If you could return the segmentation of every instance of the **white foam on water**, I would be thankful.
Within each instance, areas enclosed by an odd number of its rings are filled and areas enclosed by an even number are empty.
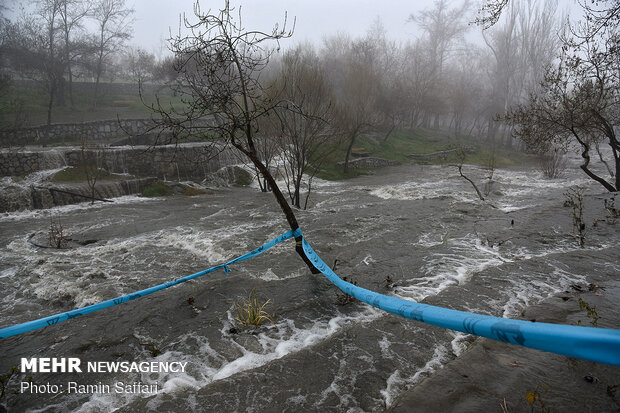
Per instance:
[[[586,276],[581,274],[575,274],[560,268],[556,266],[551,273],[534,274],[531,280],[509,280],[513,284],[509,292],[508,298],[502,309],[502,317],[509,318],[519,315],[520,311],[525,308],[534,303],[540,302],[570,288],[572,284],[582,284],[586,282]]]
[[[267,270],[263,272],[259,273],[260,274],[256,277],[266,281],[276,281],[280,280],[280,276],[279,278],[273,271],[272,268],[267,268]]]
[[[496,207],[501,211],[507,213],[513,212],[525,209],[536,207],[536,205],[530,204],[521,205],[519,206],[508,203],[501,203]]]
[[[560,188],[565,188],[577,185],[591,185],[592,181],[584,175],[580,173],[568,177],[551,179],[547,178],[539,171],[520,171],[501,169],[497,169],[494,175],[494,181],[500,185],[500,190],[503,194],[495,201],[499,210],[507,213],[538,206],[532,203],[533,198],[541,202],[539,195],[541,192],[556,191]]]
[[[424,233],[419,237],[418,241],[412,245],[420,246],[428,248],[437,246],[443,244],[448,241],[450,236],[448,231],[443,233],[438,231],[432,231],[434,232]]]
[[[396,370],[390,375],[386,381],[386,389],[379,391],[384,398],[385,402],[385,407],[388,408],[393,404],[395,398],[399,396],[402,392],[402,387],[405,382],[401,375],[400,370]]]
[[[453,182],[449,182],[449,179],[438,179],[437,181],[423,182],[410,182],[395,184],[381,186],[371,191],[370,194],[379,198],[386,200],[414,200],[444,198],[451,198],[457,201],[466,202],[472,202],[476,200],[469,193],[455,188]]]
[[[497,247],[488,247],[475,235],[469,234],[465,237],[454,239],[448,239],[446,243],[450,247],[450,251],[445,253],[431,253],[428,258],[425,258],[426,262],[421,268],[422,272],[427,275],[422,277],[411,279],[413,285],[399,286],[395,293],[399,297],[419,301],[429,296],[438,294],[449,286],[465,283],[475,274],[493,266],[498,266],[510,261],[502,256]]]
[[[371,255],[367,255],[362,261],[364,264],[368,266],[369,265],[372,263],[376,263],[377,261],[373,259]]]
[[[306,403],[307,397],[303,395],[299,395],[297,396],[293,396],[288,398],[286,402],[287,405],[293,404],[301,407],[302,406]]]
[[[388,359],[392,358],[392,355],[390,349],[391,343],[388,338],[384,335],[380,341],[379,342],[379,346],[381,350],[381,353],[382,357]]]
[[[227,261],[246,252],[255,246],[256,242],[244,235],[250,229],[271,223],[261,222],[228,227],[224,229],[202,230],[190,227],[177,227],[138,235],[133,237],[110,240],[72,249],[41,249],[33,247],[25,237],[11,241],[2,253],[2,258],[20,262],[27,276],[15,281],[31,296],[48,301],[58,301],[72,308],[93,304],[177,278]],[[279,279],[273,272],[266,272],[263,276]],[[188,268],[182,271],[179,267]]]
[[[390,408],[398,396],[425,377],[435,371],[442,368],[450,353],[445,346],[439,344],[435,349],[432,357],[426,362],[424,366],[416,371],[414,375],[410,376],[404,374],[397,370],[387,379],[385,389],[380,391],[384,399],[386,408]]]
[[[222,380],[245,371],[260,367],[270,362],[307,348],[329,338],[342,329],[352,324],[369,322],[382,316],[382,312],[371,308],[367,308],[362,311],[347,315],[340,315],[326,320],[320,319],[313,321],[309,327],[298,328],[293,321],[288,319],[279,321],[276,326],[269,326],[256,336],[259,350],[254,347],[247,349],[229,337],[231,347],[240,350],[241,356],[231,360],[214,350],[210,345],[207,338],[195,332],[186,333],[170,346],[178,349],[166,351],[154,359],[155,361],[188,362],[186,373],[143,373],[128,377],[118,377],[114,380],[129,382],[140,381],[146,384],[158,384],[160,390],[156,397],[185,390],[202,388],[215,381]],[[117,394],[99,394],[94,396],[78,410],[78,412],[107,411],[125,406],[137,398],[148,396],[148,394],[126,394],[121,397]],[[221,331],[227,331],[230,326],[229,321],[225,321]],[[148,337],[143,337],[135,334],[142,342],[149,341]],[[232,321],[232,316],[229,311],[228,318]]]
[[[259,342],[262,348],[261,354],[242,348],[243,356],[232,361],[222,367],[217,373],[213,375],[212,380],[218,380],[226,378],[243,371],[261,366],[271,361],[311,346],[330,337],[344,327],[361,320],[366,323],[378,317],[382,314],[368,308],[367,310],[353,315],[337,316],[327,320],[316,320],[310,327],[302,329],[295,326],[292,320],[285,320],[278,323],[274,335],[262,333],[258,335]]]
[[[471,336],[462,332],[450,331],[449,333],[454,337],[450,344],[451,345],[452,353],[458,358],[469,346],[471,340]]]
[[[7,222],[50,217],[57,217],[79,211],[84,211],[88,210],[93,211],[104,208],[112,208],[117,205],[152,202],[156,200],[155,198],[140,197],[135,195],[129,195],[115,198],[113,203],[97,202],[91,205],[89,202],[59,206],[47,209],[0,213],[0,222]]]
[[[545,258],[577,251],[607,249],[608,245],[593,245],[580,248],[575,241],[567,239],[561,239],[552,244],[544,245],[536,250],[531,250],[525,247],[514,249],[501,248],[496,245],[490,247],[473,234],[469,234],[464,237],[454,239],[450,238],[445,243],[449,250],[443,252],[431,253],[424,258],[425,262],[421,269],[425,276],[407,279],[409,285],[401,285],[394,291],[394,295],[400,298],[416,301],[420,301],[429,296],[434,296],[451,286],[466,283],[477,273],[509,263]],[[545,281],[541,282],[540,289],[544,291],[543,295],[531,295],[532,291],[525,291],[523,285],[527,284],[532,286],[539,282],[540,274],[527,274],[515,284],[514,296],[508,296],[505,311],[507,315],[518,308],[560,291],[554,285],[561,286],[579,281],[580,276],[570,276],[562,277],[560,272],[556,271],[548,277],[555,280],[556,284]],[[418,243],[426,247],[432,247],[440,244],[430,241],[423,236]],[[509,294],[514,294],[512,288]],[[514,279],[509,282],[515,283]]]
[[[17,274],[18,268],[19,267],[10,267],[5,269],[0,272],[0,278],[12,278]]]

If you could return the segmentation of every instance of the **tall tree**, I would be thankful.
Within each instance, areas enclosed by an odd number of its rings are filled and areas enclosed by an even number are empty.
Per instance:
[[[9,66],[23,77],[32,79],[38,83],[45,92],[47,103],[47,123],[51,125],[53,108],[59,95],[62,99],[63,64],[61,56],[62,45],[59,28],[60,0],[39,0],[34,5],[34,9],[27,11],[23,9],[17,18],[11,22],[7,22],[3,35],[3,54]]]
[[[470,6],[469,0],[464,0],[461,4],[455,8],[449,9],[447,0],[435,0],[433,8],[424,10],[416,15],[410,15],[408,21],[416,22],[425,34],[430,54],[431,64],[435,71],[436,75],[440,76],[442,72],[449,53],[455,41],[462,37],[465,32],[468,28],[466,17],[467,12]]]
[[[380,81],[375,43],[368,38],[357,39],[352,41],[344,36],[337,36],[328,40],[324,47],[323,54],[326,58],[330,73],[329,79],[333,94],[333,126],[347,143],[344,164],[344,171],[347,172],[352,151],[357,140],[360,136],[374,129],[380,122],[380,118],[377,108],[378,93]]]
[[[75,39],[76,31],[82,28],[82,20],[87,17],[90,11],[88,3],[83,0],[59,0],[59,11],[61,23],[60,24],[63,37],[65,74],[67,75],[69,96],[72,107],[74,105],[73,90],[73,67],[74,61],[81,52],[80,42]]]
[[[133,29],[132,27],[133,21],[132,17],[134,10],[126,7],[126,0],[98,0],[92,6],[92,17],[96,23],[97,29],[94,40],[95,56],[94,70],[95,76],[95,85],[93,106],[97,106],[99,96],[99,92],[100,81],[106,67],[110,62],[110,57],[116,52],[122,50],[125,42],[131,38]]]
[[[5,1],[1,0],[0,3],[0,97],[4,96],[7,92],[11,81],[10,76],[8,72],[8,63],[6,60],[7,34],[6,31],[9,21],[5,16],[5,13],[7,9],[5,5]]]
[[[149,81],[153,79],[156,68],[155,55],[139,47],[129,47],[123,56],[121,62],[124,76],[133,82],[136,83]]]
[[[440,118],[446,111],[445,95],[446,90],[442,86],[444,82],[444,69],[456,43],[461,40],[468,28],[466,16],[470,5],[469,0],[465,0],[458,6],[450,8],[447,0],[435,0],[432,8],[423,10],[416,15],[410,15],[408,21],[416,23],[422,30],[424,34],[422,40],[424,44],[424,49],[427,54],[430,71],[430,85],[431,91],[426,96],[425,110],[428,121],[428,115],[434,116],[434,127],[440,127]]]
[[[501,22],[483,32],[483,38],[491,54],[488,75],[489,79],[487,117],[488,121],[487,136],[489,140],[495,138],[497,130],[503,125],[495,119],[507,112],[512,106],[523,102],[529,94],[538,89],[546,71],[556,56],[560,47],[559,37],[561,30],[561,20],[557,15],[557,1],[546,1],[542,4],[532,0],[514,0],[506,8]],[[512,141],[510,135],[506,134],[506,144],[510,145]]]
[[[61,5],[60,0],[39,0],[37,4],[37,13],[42,19],[45,36],[45,52],[44,69],[47,80],[47,84],[49,95],[48,101],[47,120],[48,126],[52,121],[52,110],[57,94],[63,94],[63,69],[60,57],[61,52],[58,40],[58,27],[60,16]],[[61,100],[61,105],[65,102]]]
[[[306,209],[311,189],[312,179],[318,171],[328,152],[333,150],[332,133],[328,128],[330,112],[331,94],[318,56],[311,45],[305,44],[287,52],[283,59],[280,77],[275,88],[280,94],[281,102],[275,110],[277,116],[275,129],[284,169],[284,175],[288,193],[293,206],[301,209],[301,194],[304,177],[306,179],[306,195],[303,209]]]

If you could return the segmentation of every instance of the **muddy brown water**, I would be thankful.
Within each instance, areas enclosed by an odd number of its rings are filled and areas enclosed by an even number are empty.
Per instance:
[[[122,305],[0,341],[0,371],[5,372],[25,357],[78,357],[82,361],[187,362],[185,373],[37,373],[16,375],[2,403],[10,411],[240,411],[383,411],[387,409],[474,411],[490,408],[499,411],[504,397],[511,412],[529,408],[525,395],[534,391],[550,410],[613,411],[618,405],[619,368],[518,348],[403,319],[355,302],[344,305],[338,291],[320,275],[310,275],[288,241],[252,260],[233,265],[228,276],[221,271]],[[316,182],[310,210],[297,212],[302,229],[312,246],[342,276],[367,289],[444,307],[505,317],[588,325],[594,319],[578,308],[579,297],[596,307],[600,327],[620,328],[618,310],[620,262],[618,248],[620,225],[607,218],[602,204],[609,196],[573,169],[562,179],[546,180],[539,173],[515,169],[496,170],[487,202],[478,201],[470,185],[450,166],[402,165],[344,182]],[[288,229],[271,195],[248,188],[233,188],[202,196],[149,199],[125,197],[110,205],[83,205],[0,215],[0,295],[3,327],[106,300],[202,270],[245,253]],[[242,327],[235,319],[235,303],[255,288],[275,321],[256,328]],[[564,206],[567,186],[585,186],[586,246],[580,249],[573,230],[571,207]],[[46,240],[52,216],[74,242],[68,250],[37,248],[32,239]],[[59,392],[20,393],[20,385],[29,375],[34,383],[64,386]],[[118,382],[156,386],[156,393],[113,391]],[[84,393],[66,391],[69,382],[92,386]],[[485,171],[469,166],[467,172],[482,184]],[[567,371],[576,376],[573,384],[567,383]]]

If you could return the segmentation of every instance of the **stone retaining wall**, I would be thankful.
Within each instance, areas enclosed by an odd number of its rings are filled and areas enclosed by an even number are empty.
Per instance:
[[[398,165],[399,163],[395,161],[381,158],[373,157],[365,157],[351,160],[350,160],[348,164],[350,168],[369,169],[380,168],[388,166]],[[344,165],[344,162],[339,162],[338,165]]]
[[[125,137],[129,134],[134,135],[142,134],[153,128],[153,121],[150,119],[115,119],[111,120],[95,121],[79,123],[43,125],[34,127],[0,131],[0,146],[6,147],[30,145],[47,145],[52,143],[73,142],[79,142],[83,141],[90,142],[104,142],[119,138]]]
[[[63,152],[54,150],[44,152],[30,152],[26,151],[22,152],[8,151],[0,152],[0,176],[16,176],[25,175],[42,170],[56,169],[66,165]]]
[[[179,146],[170,145],[166,146],[148,147],[107,148],[102,150],[86,150],[89,159],[94,159],[98,166],[112,173],[126,173],[135,176],[154,176],[164,180],[183,181],[187,180],[200,181],[207,178],[208,174],[215,172],[226,166],[237,164],[243,162],[237,150],[217,145],[193,145]],[[65,154],[67,165],[76,166],[80,164],[82,155],[80,150],[73,150]]]

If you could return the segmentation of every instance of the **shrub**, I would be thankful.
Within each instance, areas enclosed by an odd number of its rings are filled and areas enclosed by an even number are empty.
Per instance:
[[[142,192],[142,196],[147,197],[153,197],[170,196],[173,192],[171,188],[161,181],[157,181],[146,187]]]

